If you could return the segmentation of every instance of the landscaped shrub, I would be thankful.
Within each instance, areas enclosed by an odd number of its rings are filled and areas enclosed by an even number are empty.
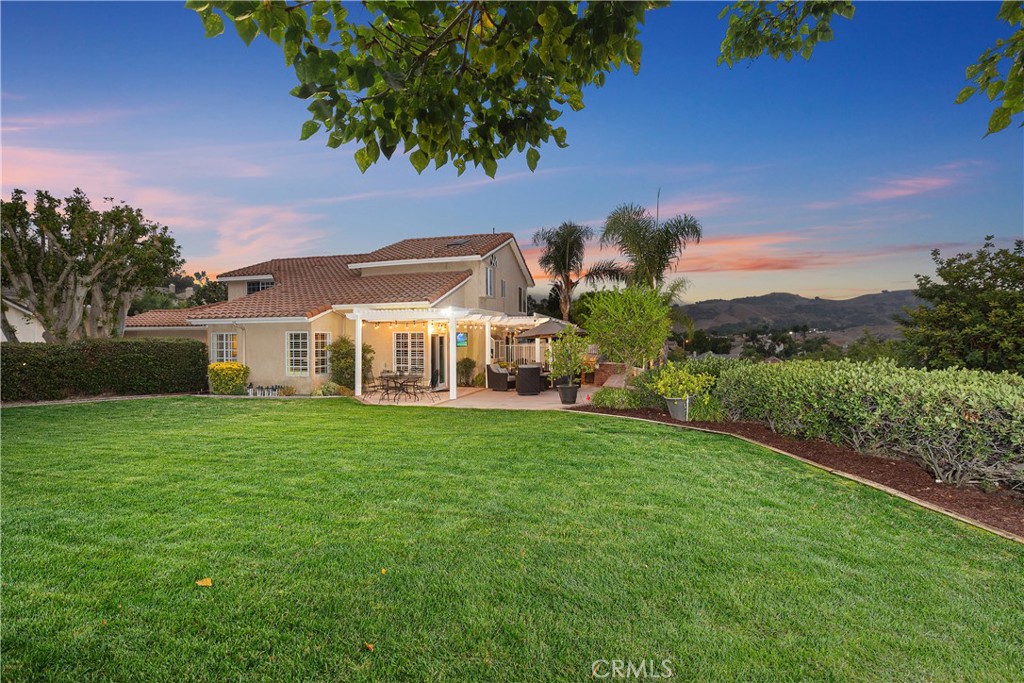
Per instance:
[[[644,407],[637,391],[633,389],[610,387],[603,387],[596,390],[593,394],[591,400],[591,404],[596,407],[609,409],[622,410],[638,409]]]
[[[473,375],[476,365],[476,360],[471,358],[463,358],[458,360],[456,364],[457,384],[464,387],[471,386]]]
[[[296,395],[297,391],[295,387],[291,385],[284,385],[279,388],[278,395],[284,397],[292,396]]]
[[[210,390],[212,394],[229,395],[241,395],[245,393],[250,371],[249,367],[236,362],[219,362],[208,365]]]
[[[331,380],[341,386],[355,388],[355,345],[352,339],[343,336],[338,338],[328,346],[331,371]],[[362,350],[362,371],[364,383],[372,377],[372,365],[374,357],[374,348],[364,342]]]
[[[1013,374],[963,370],[926,371],[898,367],[891,360],[874,363],[809,361],[774,364],[751,364],[723,372],[714,391],[731,419],[765,422],[775,432],[806,438],[819,438],[863,452],[901,455],[916,459],[939,480],[948,483],[988,482],[1024,489],[1024,378]]]
[[[633,387],[637,394],[635,399],[641,407],[664,411],[667,407],[664,398],[659,394],[656,385],[662,373],[672,368],[679,368],[691,374],[709,375],[716,380],[722,373],[730,368],[749,365],[751,361],[731,358],[708,357],[700,360],[693,359],[680,362],[671,362],[643,372],[634,379]],[[710,400],[695,412],[691,403],[691,420],[711,421],[724,419],[720,404],[712,395]]]
[[[342,387],[336,383],[328,380],[313,389],[312,394],[314,396],[335,396],[339,394]]]
[[[51,400],[77,396],[105,394],[132,395],[158,393],[183,393],[204,391],[206,387],[206,345],[200,341],[168,338],[143,338],[133,339],[109,338],[76,341],[69,344],[3,343],[1,352],[3,381],[0,396],[5,400]]]

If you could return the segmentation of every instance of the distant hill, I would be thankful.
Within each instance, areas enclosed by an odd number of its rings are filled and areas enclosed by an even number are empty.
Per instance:
[[[833,331],[869,327],[880,332],[890,329],[895,333],[896,326],[892,318],[901,313],[904,306],[914,307],[921,303],[912,289],[864,295],[844,301],[818,298],[809,299],[795,294],[778,293],[727,300],[709,300],[682,306],[684,313],[690,317],[698,328],[721,334],[732,334],[765,325],[775,328],[787,328],[797,325],[806,325],[811,328]]]

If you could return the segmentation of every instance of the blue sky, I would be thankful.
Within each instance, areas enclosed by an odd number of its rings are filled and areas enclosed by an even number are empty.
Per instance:
[[[276,47],[261,38],[247,49],[232,31],[216,39],[205,39],[198,17],[178,3],[1,3],[2,190],[43,188],[62,195],[79,185],[97,202],[106,195],[125,200],[172,228],[191,267],[213,273],[278,256],[362,252],[404,237],[493,231],[513,231],[531,260],[530,237],[537,228],[571,220],[597,225],[620,202],[653,205],[660,187],[662,216],[685,211],[701,219],[706,240],[687,250],[678,268],[692,283],[685,299],[727,298],[780,291],[835,298],[914,286],[914,273],[931,272],[930,249],[951,253],[976,249],[988,233],[1005,242],[1024,236],[1024,136],[1018,127],[983,139],[990,106],[982,100],[954,106],[966,66],[1007,29],[994,21],[998,3],[859,3],[854,21],[835,20],[836,41],[820,45],[810,62],[761,60],[730,69],[714,64],[725,25],[716,18],[722,4],[685,3],[648,13],[641,73],[615,72],[604,88],[586,90],[586,110],[562,116],[570,147],[544,147],[537,173],[529,173],[523,158],[506,159],[494,181],[474,169],[458,178],[451,168],[417,174],[403,157],[359,173],[351,157],[355,147],[328,150],[323,134],[299,142],[305,104],[287,94],[296,81]]]

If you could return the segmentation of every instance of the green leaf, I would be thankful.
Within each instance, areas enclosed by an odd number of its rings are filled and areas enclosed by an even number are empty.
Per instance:
[[[495,177],[497,169],[497,163],[494,159],[489,157],[485,157],[482,161],[482,165],[487,176],[491,178]]]
[[[976,87],[968,86],[962,89],[959,93],[955,100],[955,104],[961,104],[967,101],[970,97],[974,95],[976,91]]]
[[[321,124],[314,120],[309,120],[304,123],[301,130],[300,140],[306,140],[321,129]]]
[[[258,34],[258,25],[251,19],[247,18],[239,20],[237,18],[233,23],[238,34],[246,45],[250,45]]]
[[[429,165],[429,157],[422,149],[418,149],[412,153],[409,158],[411,163],[419,174]]]
[[[357,165],[361,172],[365,173],[367,169],[371,166],[373,162],[370,158],[366,147],[356,150],[354,157]]]
[[[526,157],[528,166],[531,171],[535,171],[540,155],[536,148],[530,148],[527,153]]]
[[[998,107],[992,114],[989,121],[987,135],[997,132],[1004,129],[1009,126],[1011,119],[1011,110],[1006,107]]]
[[[212,11],[209,11],[202,15],[202,20],[206,33],[206,37],[214,37],[220,35],[224,30],[224,26],[223,21],[220,16]]]

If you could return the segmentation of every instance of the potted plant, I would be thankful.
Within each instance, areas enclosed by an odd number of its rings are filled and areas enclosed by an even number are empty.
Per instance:
[[[578,335],[577,327],[569,325],[550,343],[549,354],[552,375],[556,380],[556,386],[562,404],[570,405],[576,403],[579,384],[576,380],[584,368],[585,356],[588,346],[587,341]]]
[[[690,373],[682,365],[669,364],[659,373],[654,385],[655,391],[665,399],[672,418],[681,421],[688,421],[690,401],[692,397],[706,394],[714,384],[714,379],[711,375]]]

